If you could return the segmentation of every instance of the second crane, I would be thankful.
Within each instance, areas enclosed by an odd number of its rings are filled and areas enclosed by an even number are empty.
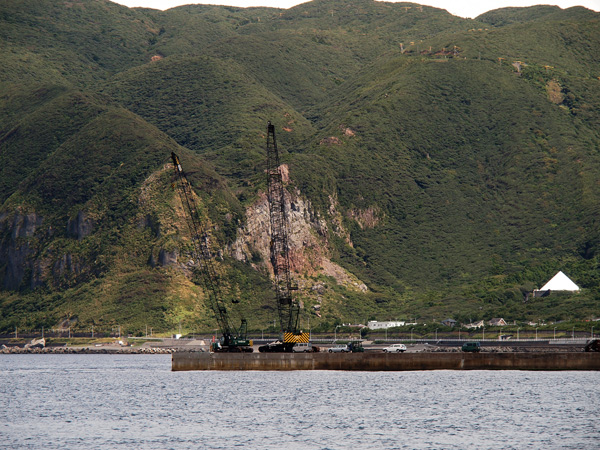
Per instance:
[[[291,276],[288,235],[288,220],[285,202],[285,193],[281,168],[275,135],[275,126],[268,121],[267,132],[267,171],[268,197],[271,231],[270,258],[273,269],[275,292],[280,325],[280,330],[283,345],[274,346],[270,351],[291,351],[294,344],[298,342],[309,342],[309,333],[302,333],[298,328],[300,305],[298,300],[294,298],[293,291],[298,289]]]

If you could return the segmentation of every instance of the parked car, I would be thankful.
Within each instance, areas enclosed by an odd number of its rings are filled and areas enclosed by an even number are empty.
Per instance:
[[[348,343],[348,350],[353,353],[358,352],[364,352],[365,350],[362,344],[362,341],[358,340],[356,341],[352,341]]]
[[[312,352],[314,351],[313,347],[311,343],[295,343],[292,349],[293,352]]]
[[[462,351],[465,352],[480,352],[480,343],[478,342],[467,342],[462,345]]]
[[[384,354],[385,353],[401,353],[406,351],[407,349],[405,345],[403,344],[393,344],[383,349]]]
[[[332,353],[335,352],[349,352],[350,350],[346,344],[339,344],[335,346],[328,349],[328,352]]]
[[[593,339],[588,342],[584,348],[586,352],[600,352],[600,340],[598,339]]]

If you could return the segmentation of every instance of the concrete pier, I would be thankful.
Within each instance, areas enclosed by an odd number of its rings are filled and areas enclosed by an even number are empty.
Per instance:
[[[197,352],[174,352],[172,356],[172,371],[201,370],[263,370],[274,371],[297,370],[339,370],[362,371],[406,371],[429,370],[541,370],[545,371],[566,370],[600,370],[600,353],[571,352],[565,353],[521,353],[517,352],[497,353],[406,353],[399,354],[379,353],[307,353],[303,354],[283,353],[219,353]]]

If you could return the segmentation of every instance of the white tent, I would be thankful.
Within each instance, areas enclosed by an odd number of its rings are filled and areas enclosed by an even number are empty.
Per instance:
[[[581,289],[570,279],[560,270],[556,275],[541,288],[540,291],[577,291]]]

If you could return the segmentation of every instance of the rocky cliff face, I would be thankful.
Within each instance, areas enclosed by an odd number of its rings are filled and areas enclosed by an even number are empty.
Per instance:
[[[88,240],[94,238],[97,225],[87,212],[81,210],[61,227],[48,225],[41,216],[35,213],[3,213],[0,217],[0,288],[4,290],[16,290],[46,286],[61,289],[68,288],[88,279],[99,270],[94,265],[93,247]],[[335,197],[330,199],[330,206],[324,217],[315,211],[310,202],[297,190],[290,190],[285,193],[285,203],[288,214],[289,226],[288,232],[291,268],[301,289],[321,295],[322,285],[315,287],[314,277],[320,275],[332,277],[339,284],[351,289],[366,291],[366,286],[353,275],[330,259],[329,238],[334,235],[342,237],[348,244],[352,245],[349,233],[344,229],[342,217]],[[237,230],[237,240],[223,251],[237,260],[251,263],[257,270],[272,273],[269,250],[270,244],[270,218],[266,193],[260,193],[254,204],[247,208],[245,226]],[[162,227],[169,227],[158,217],[147,215],[141,215],[136,230],[152,229],[152,238],[156,238],[146,262],[150,267],[174,267],[187,272],[191,261],[173,241],[167,246],[160,240]]]
[[[285,191],[285,202],[289,223],[288,236],[290,251],[290,261],[291,267],[300,286],[312,289],[313,282],[307,278],[319,274],[323,274],[334,278],[337,283],[352,289],[366,291],[367,287],[354,276],[337,264],[331,261],[328,246],[328,237],[330,232],[341,235],[350,242],[349,235],[343,228],[339,215],[334,206],[330,208],[329,220],[334,224],[331,231],[327,220],[315,212],[310,202],[303,197],[297,190],[292,193]],[[238,230],[236,242],[227,250],[236,260],[253,262],[257,267],[266,269],[269,273],[273,272],[270,262],[270,223],[269,210],[266,193],[261,193],[257,201],[246,210],[246,225]],[[260,254],[260,261],[257,261],[256,253]]]
[[[2,236],[0,243],[0,286],[6,290],[13,290],[18,289],[23,282],[27,274],[31,275],[34,271],[34,262],[32,257],[36,254],[36,250],[30,241],[36,233],[36,230],[42,225],[43,221],[42,217],[34,213],[24,213],[17,211],[13,216],[3,213],[0,217],[0,236]]]
[[[77,240],[81,240],[92,233],[94,226],[94,222],[87,214],[80,210],[75,218],[68,221],[67,228],[69,235],[74,236]]]
[[[85,258],[70,251],[62,251],[52,245],[51,239],[60,234],[50,225],[43,226],[44,218],[34,212],[24,213],[16,210],[13,214],[3,213],[0,217],[0,287],[4,290],[17,290],[25,288],[34,289],[39,286],[48,285],[59,287],[66,287],[75,283],[92,270]],[[75,218],[71,219],[65,224],[64,235],[72,239],[81,240],[93,232],[94,222],[81,210]]]

